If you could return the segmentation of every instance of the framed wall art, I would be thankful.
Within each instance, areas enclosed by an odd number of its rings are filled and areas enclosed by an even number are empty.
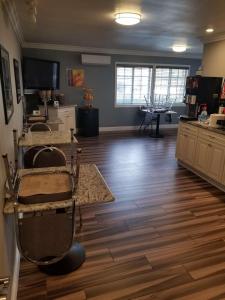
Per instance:
[[[17,100],[17,104],[19,104],[21,100],[21,86],[20,75],[19,62],[15,59],[13,59],[14,71],[15,80],[16,92]]]
[[[8,124],[13,114],[14,110],[13,101],[12,88],[11,84],[10,65],[9,54],[7,50],[4,47],[0,46],[0,76],[2,91],[3,104],[4,108],[5,119],[5,123]]]
[[[84,86],[84,70],[82,69],[67,69],[67,76],[68,86],[80,88]]]

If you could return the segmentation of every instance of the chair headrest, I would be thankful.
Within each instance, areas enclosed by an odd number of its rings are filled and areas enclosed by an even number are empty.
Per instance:
[[[33,162],[33,166],[36,168],[48,167],[61,166],[65,166],[66,164],[66,159],[65,155],[62,150],[59,149],[55,147],[45,147],[45,148],[38,151],[34,157]]]
[[[34,132],[39,131],[51,131],[50,127],[46,124],[45,123],[37,122],[39,123],[35,123],[30,127],[30,131]]]

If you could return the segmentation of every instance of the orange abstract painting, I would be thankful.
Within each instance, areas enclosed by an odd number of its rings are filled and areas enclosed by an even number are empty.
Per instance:
[[[84,70],[82,69],[67,69],[68,83],[69,86],[76,87],[83,87],[84,85]]]

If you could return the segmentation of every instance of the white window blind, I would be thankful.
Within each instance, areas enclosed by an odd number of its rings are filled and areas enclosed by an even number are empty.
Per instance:
[[[160,67],[156,67],[155,71],[154,94],[154,100],[155,104],[159,104],[159,105],[169,101],[169,102],[176,103],[181,103],[183,100],[184,94],[185,92],[186,78],[188,75],[188,68],[182,68],[162,67],[158,66]]]
[[[155,106],[160,106],[169,102],[176,103],[182,103],[185,91],[186,78],[189,72],[189,67],[169,66],[170,67],[157,65],[153,66],[135,66],[123,64],[116,65],[116,105],[146,105],[145,97],[148,102],[154,102]]]
[[[120,105],[141,105],[146,104],[144,96],[149,99],[151,91],[152,71],[152,67],[126,66],[117,66],[116,73],[116,103]]]

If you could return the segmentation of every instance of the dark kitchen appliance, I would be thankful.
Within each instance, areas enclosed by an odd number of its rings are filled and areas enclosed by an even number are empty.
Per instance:
[[[208,116],[213,113],[218,113],[219,107],[219,102],[223,77],[214,77],[192,76],[188,76],[186,83],[186,92],[184,101],[187,106],[187,117],[195,118],[197,119],[201,109],[206,104]]]

